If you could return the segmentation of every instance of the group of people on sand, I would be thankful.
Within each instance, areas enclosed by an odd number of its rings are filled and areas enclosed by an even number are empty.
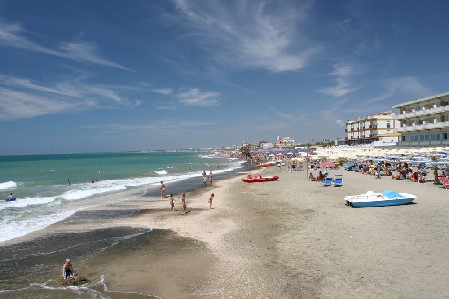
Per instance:
[[[184,214],[186,214],[190,211],[187,209],[186,200],[186,193],[184,192],[182,193],[181,202],[182,210]],[[166,187],[163,181],[160,181],[160,186],[161,198],[166,198]],[[173,194],[171,193],[169,197],[170,206],[172,211],[175,210],[175,199]],[[212,192],[208,200],[209,206],[212,210],[212,206],[214,195]]]
[[[203,186],[207,186],[207,184],[208,182],[210,186],[211,185],[213,184],[213,175],[211,171],[210,171],[208,176],[206,173],[206,171],[204,171],[203,170],[202,175]]]
[[[308,179],[311,181],[324,181],[327,175],[327,172],[324,172],[324,173],[320,170],[317,176],[314,176],[312,172],[309,173],[309,175]]]

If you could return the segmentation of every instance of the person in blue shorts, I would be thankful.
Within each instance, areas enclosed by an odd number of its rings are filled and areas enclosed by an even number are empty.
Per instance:
[[[62,275],[64,280],[65,280],[74,276],[73,267],[71,263],[70,259],[66,259],[66,260],[62,268]]]

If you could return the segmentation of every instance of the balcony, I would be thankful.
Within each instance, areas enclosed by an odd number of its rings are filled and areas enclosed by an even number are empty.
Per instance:
[[[429,123],[412,126],[406,126],[397,128],[397,132],[399,133],[406,132],[420,131],[427,130],[441,129],[445,128],[449,128],[449,121],[444,121],[446,122]]]
[[[421,110],[413,112],[409,112],[397,115],[397,119],[400,120],[413,118],[423,116],[435,114],[440,114],[445,112],[449,112],[449,106],[439,106],[441,107],[432,108],[424,110]]]

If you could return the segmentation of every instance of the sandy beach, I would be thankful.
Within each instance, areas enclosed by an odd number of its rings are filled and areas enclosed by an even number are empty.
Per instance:
[[[449,207],[449,191],[430,182],[424,184],[405,181],[396,181],[389,178],[376,179],[372,176],[342,170],[331,170],[329,175],[343,174],[343,187],[324,187],[318,182],[306,181],[306,171],[288,172],[272,168],[252,172],[267,175],[279,175],[280,181],[248,184],[242,182],[240,177],[215,182],[213,186],[204,187],[187,194],[188,215],[183,215],[181,207],[181,194],[175,194],[175,211],[170,211],[169,199],[135,197],[107,209],[121,211],[121,217],[100,217],[95,223],[97,229],[111,229],[125,227],[140,229],[152,227],[152,232],[123,242],[81,261],[77,261],[76,256],[71,256],[77,272],[93,281],[103,274],[109,298],[216,298],[421,298],[425,297],[445,298],[449,297],[449,288],[445,283],[449,273],[449,253],[446,248],[449,239],[447,211]],[[386,189],[415,194],[417,198],[414,204],[392,207],[355,209],[345,206],[343,199],[346,194],[364,193],[369,190],[380,192]],[[87,223],[73,220],[48,228],[40,237],[57,232],[62,233],[68,229],[82,232]],[[212,210],[207,201],[212,191],[215,195]]]

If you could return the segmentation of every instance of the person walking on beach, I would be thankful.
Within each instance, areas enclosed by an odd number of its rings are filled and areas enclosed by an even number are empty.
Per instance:
[[[171,209],[173,212],[174,208],[174,198],[173,194],[170,194],[170,201]]]
[[[164,181],[160,181],[160,186],[161,198],[166,198],[166,194],[165,190],[166,188],[164,183],[162,182]]]
[[[185,192],[183,192],[182,197],[182,205],[183,213],[186,214],[187,212],[186,200],[186,196]]]
[[[377,167],[377,177],[375,178],[380,179],[381,179],[381,164],[382,163],[378,162]]]
[[[62,267],[62,276],[65,281],[68,278],[72,278],[74,276],[74,272],[73,267],[71,263],[70,259],[67,258],[65,262]]]
[[[214,196],[214,193],[212,193],[209,198],[208,200],[209,206],[210,204],[210,209],[212,209],[212,204]]]

